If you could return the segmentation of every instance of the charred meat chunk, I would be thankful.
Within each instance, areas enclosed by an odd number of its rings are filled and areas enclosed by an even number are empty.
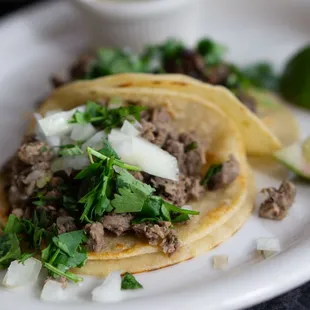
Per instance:
[[[208,189],[211,190],[217,190],[225,187],[230,184],[237,178],[239,174],[240,166],[238,162],[234,156],[230,155],[229,159],[222,164],[222,168],[215,174],[211,177],[208,183]]]
[[[158,222],[157,224],[145,223],[141,223],[133,225],[133,229],[138,237],[142,237],[147,238],[150,245],[159,246],[161,247],[164,253],[169,254],[173,254],[179,247],[179,241],[177,237],[174,232],[170,229],[171,223],[169,222]]]
[[[104,245],[104,230],[103,225],[99,222],[94,222],[96,223],[88,224],[85,227],[85,229],[89,237],[87,244],[88,248],[90,251],[99,252],[103,249]]]
[[[131,221],[134,217],[129,213],[124,213],[122,214],[112,214],[106,215],[102,218],[101,223],[102,223],[104,228],[114,233],[118,236],[122,235],[125,232],[131,229]]]
[[[179,206],[183,206],[187,201],[188,199],[188,195],[186,189],[186,183],[187,181],[185,177],[181,175],[179,179],[179,181],[174,181],[158,177],[153,177],[150,182],[152,186],[156,189],[157,194],[166,200],[174,204]]]
[[[296,188],[294,184],[284,179],[278,189],[273,187],[263,189],[261,192],[267,195],[267,199],[261,204],[259,211],[259,217],[275,220],[281,220],[287,216],[288,210],[292,205],[295,199],[296,195]]]
[[[50,161],[53,157],[53,152],[49,145],[47,143],[39,141],[25,143],[19,148],[18,152],[18,156],[20,160],[26,164],[33,165],[34,165],[40,162],[46,162]]]

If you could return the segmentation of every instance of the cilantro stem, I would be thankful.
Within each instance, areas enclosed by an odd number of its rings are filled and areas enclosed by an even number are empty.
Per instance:
[[[49,262],[49,264],[53,264],[53,263],[58,255],[60,251],[60,249],[58,248],[53,255]]]
[[[99,121],[105,119],[105,117],[101,116],[97,117],[94,117],[90,119],[91,124],[93,122]]]
[[[83,280],[83,278],[76,275],[70,272],[64,272],[55,267],[50,264],[45,262],[44,264],[43,262],[43,266],[54,273],[60,276],[62,276],[76,283],[84,281]]]
[[[109,159],[108,164],[108,172],[109,170],[107,177],[106,175],[105,180],[103,184],[102,191],[102,195],[105,196],[106,196],[106,194],[108,183],[111,178],[114,171],[112,168],[112,167],[114,163],[115,158],[113,157]]]
[[[137,171],[141,171],[141,169],[139,167],[131,165],[129,165],[125,163],[120,160],[116,159],[114,159],[113,162],[114,165],[118,166],[127,170]],[[93,155],[100,159],[105,160],[110,159],[110,158],[93,149],[89,147],[87,147],[87,151],[90,157]],[[92,162],[93,164],[93,161]]]
[[[92,165],[94,162],[94,161],[92,157],[92,155],[90,151],[91,149],[88,147],[87,146],[87,151],[90,162]]]
[[[165,201],[164,200],[164,204],[167,209],[171,212],[179,213],[181,214],[185,214],[198,215],[201,213],[198,211],[192,210],[182,209],[171,204]]]

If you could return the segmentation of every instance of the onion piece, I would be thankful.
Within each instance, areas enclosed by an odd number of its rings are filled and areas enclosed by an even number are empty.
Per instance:
[[[76,108],[69,111],[65,111],[54,114],[39,120],[38,122],[40,125],[43,132],[47,137],[52,136],[56,136],[65,134],[71,132],[74,126],[75,125],[68,122],[73,115],[76,111],[81,111],[82,113],[85,109],[85,106],[81,106]]]
[[[92,292],[92,299],[93,301],[102,302],[104,303],[115,302],[122,300],[124,297],[124,292],[121,291],[121,273],[117,271],[111,272],[101,285],[95,288]]]
[[[89,165],[89,160],[87,156],[82,155],[78,155],[76,156],[66,156],[57,158],[52,162],[51,167],[52,172],[62,171],[66,171],[68,169],[80,170],[83,169]]]
[[[36,120],[36,127],[35,132],[38,139],[42,141],[46,141],[51,147],[56,147],[60,146],[61,142],[60,139],[61,141],[60,137],[56,136],[52,136],[48,137],[45,136],[41,127],[38,121],[42,119],[42,116],[38,113],[34,113],[34,117]]]
[[[281,250],[280,245],[279,239],[275,238],[260,238],[256,240],[256,244],[257,250],[266,251],[271,251],[278,252]]]
[[[96,133],[85,142],[84,143],[81,148],[84,151],[88,148],[86,147],[90,147],[96,150],[103,148],[104,144],[104,140],[107,136],[105,132],[104,131],[100,131]]]
[[[84,141],[88,139],[96,133],[96,130],[94,126],[90,124],[84,124],[86,125],[78,124],[74,124],[73,127],[70,137],[72,140],[77,141]]]
[[[256,240],[257,244],[257,247],[256,245],[257,250],[261,252],[263,255],[265,259],[266,259],[272,256],[276,253],[280,252],[281,250],[279,239],[275,238],[260,238]]]
[[[129,164],[136,165],[140,167],[144,171],[152,175],[153,175],[172,180],[177,181],[179,172],[177,159],[159,147],[151,143],[146,140],[139,137],[132,137],[125,134],[117,130],[112,130],[108,138],[112,146],[123,161]]]
[[[125,120],[120,130],[123,133],[129,136],[134,137],[138,136],[140,133],[136,126],[128,121],[126,120]]]
[[[42,267],[42,262],[34,258],[28,258],[24,263],[20,263],[16,260],[11,263],[3,280],[3,285],[9,288],[13,288],[26,285],[32,283],[36,281]]]
[[[44,118],[47,117],[54,115],[63,111],[64,110],[58,109],[53,109],[55,110],[51,110],[47,111],[44,115]]]
[[[47,280],[45,283],[41,292],[40,298],[43,300],[48,301],[60,301],[65,299],[65,295],[63,287],[63,285],[59,282],[52,280]]]
[[[226,255],[215,255],[212,257],[213,261],[213,267],[214,269],[218,269],[222,270],[226,268],[228,264],[228,256]]]

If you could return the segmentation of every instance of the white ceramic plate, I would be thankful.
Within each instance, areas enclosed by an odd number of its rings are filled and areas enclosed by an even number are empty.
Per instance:
[[[142,282],[145,289],[135,293],[126,301],[106,306],[90,303],[90,291],[98,281],[94,279],[87,279],[82,287],[71,286],[67,291],[72,296],[72,300],[57,305],[58,310],[79,309],[150,309],[201,309],[218,310],[243,308],[267,299],[289,290],[310,279],[310,230],[309,185],[299,183],[298,188],[297,200],[288,217],[283,222],[274,222],[260,219],[254,214],[235,236],[211,252],[186,262],[161,270],[138,275],[138,280]],[[27,119],[34,107],[34,102],[48,93],[49,89],[48,77],[50,73],[62,72],[71,63],[72,59],[88,46],[88,36],[81,19],[71,7],[64,2],[52,2],[12,16],[0,23],[0,107],[0,164],[4,163],[19,144]],[[216,1],[207,0],[204,8],[205,18],[204,34],[209,35],[229,45],[231,59],[244,63],[265,58],[280,66],[286,57],[309,40],[310,26],[310,5],[309,1],[269,0],[248,1],[244,0],[232,1],[228,0]],[[29,308],[34,309],[54,309],[56,305],[39,302],[39,284],[35,287],[10,291],[0,288],[1,309]],[[281,240],[282,253],[268,260],[263,260],[255,254],[255,240],[260,237],[276,236]],[[268,169],[266,174],[256,173],[258,187],[278,184],[285,175],[283,168],[276,171],[272,178]],[[211,256],[219,253],[229,255],[229,267],[224,271],[219,272],[211,268]],[[303,136],[310,134],[310,113],[295,110],[301,126]]]

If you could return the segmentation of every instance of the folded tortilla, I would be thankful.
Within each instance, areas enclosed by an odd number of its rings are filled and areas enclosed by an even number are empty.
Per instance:
[[[216,86],[201,82],[185,75],[175,74],[164,74],[160,75],[146,74],[119,74],[98,79],[94,82],[99,86],[104,87],[130,88],[133,87],[148,87],[154,89],[166,89],[199,96],[217,106],[235,122],[243,137],[248,154],[253,155],[264,155],[273,153],[284,145],[288,145],[297,141],[299,135],[297,122],[293,114],[278,97],[268,92],[254,89],[249,90],[249,94],[253,96],[257,100],[258,106],[258,113],[254,114],[240,102],[236,96],[223,86]]]
[[[75,272],[97,275],[106,275],[109,271],[117,269],[132,272],[137,272],[159,268],[174,264],[190,258],[209,250],[233,235],[250,214],[254,203],[254,189],[251,171],[247,162],[243,138],[240,132],[240,126],[227,115],[220,107],[200,96],[194,95],[192,91],[187,93],[172,89],[157,89],[149,87],[106,87],[104,78],[92,81],[81,81],[66,85],[54,91],[41,106],[39,111],[42,115],[51,110],[69,110],[75,107],[85,104],[87,100],[105,100],[117,96],[125,100],[149,107],[165,106],[172,115],[172,124],[181,131],[189,132],[194,130],[200,141],[207,141],[209,145],[206,155],[207,162],[206,171],[211,164],[223,162],[233,155],[240,165],[239,177],[225,188],[214,191],[207,191],[201,199],[188,203],[196,210],[200,211],[200,215],[192,217],[188,223],[176,224],[174,228],[181,245],[180,249],[170,257],[162,253],[159,247],[149,245],[146,240],[142,240],[133,235],[125,235],[118,237],[105,235],[106,246],[100,253],[89,253],[87,265]],[[260,144],[264,152],[277,148],[277,140],[264,132],[257,130],[258,137],[269,145]],[[258,150],[258,144],[251,148]],[[5,209],[4,202],[1,208]],[[4,196],[3,191],[0,196]],[[255,124],[254,128],[258,128]]]

